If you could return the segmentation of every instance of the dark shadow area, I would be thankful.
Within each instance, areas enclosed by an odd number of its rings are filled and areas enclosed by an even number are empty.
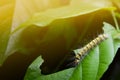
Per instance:
[[[13,55],[9,56],[5,62],[4,62],[3,66],[0,67],[0,80],[23,80],[24,76],[29,65],[39,54],[37,55],[33,54],[27,55],[19,53],[14,53]]]

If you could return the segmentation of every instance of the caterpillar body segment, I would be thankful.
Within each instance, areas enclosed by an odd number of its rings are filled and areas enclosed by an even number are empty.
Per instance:
[[[98,36],[98,37],[94,39],[82,48],[78,54],[76,54],[76,58],[75,62],[78,63],[79,63],[81,59],[83,59],[85,55],[87,55],[89,51],[102,42],[108,38],[107,34],[102,34]]]

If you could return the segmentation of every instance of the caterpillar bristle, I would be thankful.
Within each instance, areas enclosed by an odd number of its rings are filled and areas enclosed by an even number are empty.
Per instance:
[[[100,43],[108,38],[108,35],[106,34],[102,34],[100,35],[96,38],[91,41],[91,42],[84,46],[76,56],[76,61],[74,62],[78,62],[86,55],[87,55],[88,50],[89,51]]]

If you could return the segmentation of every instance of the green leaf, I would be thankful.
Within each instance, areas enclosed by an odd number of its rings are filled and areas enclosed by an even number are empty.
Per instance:
[[[76,41],[76,40],[79,35],[78,35],[76,26],[81,27],[81,25],[76,25],[75,22],[79,22],[82,23],[79,19],[74,20],[75,18],[79,18],[80,16],[84,16],[84,15],[96,12],[100,10],[104,10],[109,5],[95,5],[95,3],[88,4],[88,2],[86,6],[86,1],[84,2],[80,2],[80,5],[78,2],[74,3],[73,4],[73,0],[69,5],[63,7],[51,9],[43,11],[41,11],[41,7],[44,7],[39,4],[43,2],[40,0],[32,0],[28,1],[22,0],[13,0],[3,1],[1,0],[0,3],[0,65],[3,63],[6,58],[12,54],[16,53],[15,52],[28,54],[33,53],[42,53],[42,49],[44,54],[44,52],[46,52],[45,54],[49,52],[51,53],[46,56],[52,55],[52,59],[53,58],[58,56],[59,58],[59,55],[56,56],[55,54],[56,52],[60,53],[62,53],[57,51],[67,51],[74,45],[72,42]],[[70,76],[73,75],[72,72],[75,69],[73,69],[64,70],[67,72],[62,71],[60,74],[55,73],[56,74],[56,78],[54,78],[54,75],[53,73],[52,77],[53,75],[52,79],[56,79],[58,76],[63,77],[63,79],[65,79],[69,78],[67,76]],[[116,51],[119,44],[119,34],[114,34],[117,36],[112,36],[116,38],[115,45],[115,49]],[[47,78],[52,76],[51,75],[47,77],[43,76],[47,79],[48,79],[50,78]],[[46,27],[46,32],[44,32],[44,27]],[[56,47],[56,46],[60,45],[61,44],[60,48]],[[61,74],[67,75],[66,76],[65,78]],[[56,43],[55,44],[51,43],[52,41]],[[55,48],[51,47],[53,44]],[[86,21],[88,18],[88,17],[84,20]],[[63,44],[60,43],[63,41]],[[112,8],[108,8],[106,9],[110,9]],[[41,76],[39,77],[43,79]],[[67,74],[70,73],[71,71],[71,74]],[[52,0],[53,2],[55,1],[53,0]],[[35,75],[34,79],[36,77]],[[75,17],[74,19],[72,18]],[[81,29],[80,27],[79,30]],[[37,38],[36,36],[37,34]],[[44,34],[44,38],[43,36]]]
[[[75,22],[77,22],[72,18],[76,17],[75,18],[83,15],[92,13],[101,10],[105,11],[103,10],[110,11],[107,9],[111,9],[111,6],[107,5],[103,5],[99,6],[95,5],[95,3],[87,5],[87,6],[82,4],[87,4],[84,1],[79,4],[75,5],[76,4],[71,2],[71,4],[63,7],[49,9],[44,11],[41,11],[39,12],[40,5],[39,5],[35,2],[34,6],[31,6],[34,1],[27,2],[23,0],[19,1],[20,0],[16,0],[15,8],[12,25],[12,29],[11,27],[12,32],[8,42],[7,50],[5,52],[6,56],[9,56],[17,51],[21,53],[27,54],[36,53],[36,51],[37,49],[42,47],[43,48],[42,46],[47,45],[44,47],[48,48],[50,47],[45,47],[52,44],[52,40],[54,43],[55,41],[57,46],[58,44],[56,40],[64,42],[65,50],[67,51],[71,49],[71,46],[74,46],[73,42],[77,39],[78,33]],[[27,35],[27,38],[30,39],[29,41],[25,40],[26,38],[22,36]],[[32,26],[31,32],[30,34],[29,30]],[[45,34],[44,32],[44,28],[46,26],[45,32],[46,30]],[[34,35],[29,37],[28,36],[29,34]],[[50,53],[57,53],[54,51]],[[78,27],[82,27],[79,25],[78,25]],[[36,35],[41,35],[36,37]],[[35,28],[35,27],[39,27],[40,28]],[[36,4],[38,7],[35,6]],[[80,30],[82,28],[78,29]],[[40,34],[38,33],[41,32]],[[30,43],[28,42],[31,41]],[[84,21],[86,21],[85,19]],[[43,32],[44,34],[42,34]],[[62,49],[61,51],[63,51]],[[83,5],[80,5],[81,4]],[[23,14],[25,15],[22,15]],[[37,29],[39,30],[36,30]],[[29,46],[30,45],[32,46]],[[57,52],[57,49],[56,50]]]
[[[22,47],[17,44],[18,43],[19,43],[21,31],[23,31],[23,28],[22,30],[12,34],[10,33],[19,26],[21,25],[25,25],[27,23],[23,23],[27,20],[34,14],[38,12],[42,12],[42,11],[50,8],[48,8],[51,4],[51,8],[56,6],[58,5],[52,6],[53,5],[49,2],[47,6],[44,2],[44,0],[38,0],[36,1],[32,0],[28,1],[22,0],[8,0],[6,1],[0,0],[0,45],[1,43],[0,48],[0,66],[3,63],[6,58],[15,52],[19,50],[19,48],[20,48]],[[22,48],[22,51],[27,50]],[[54,0],[53,1],[54,3]],[[40,5],[41,4],[43,5]]]
[[[71,17],[75,17],[76,16],[85,14],[93,12],[101,9],[105,8],[105,6],[96,6],[92,4],[86,5],[88,6],[84,5],[77,4],[78,5],[70,5],[65,7],[54,9],[48,10],[42,13],[38,13],[33,16],[33,18],[31,18],[30,22],[31,22],[36,25],[43,26],[49,25],[51,22],[57,19],[62,19]],[[80,3],[82,4],[82,2]],[[59,13],[60,12],[62,13]]]
[[[99,50],[97,46],[95,49],[90,51],[90,52],[85,58],[77,67],[78,68],[75,68],[74,72],[70,78],[70,80],[89,80],[87,79],[92,80],[96,80],[97,72],[98,72],[99,60]]]
[[[113,26],[112,28],[112,25],[104,22],[104,25],[106,26],[103,27],[104,33],[111,35],[113,39],[113,41],[112,41],[114,45],[114,52],[115,54],[117,50],[120,46],[119,47],[120,43],[119,41],[120,39],[120,31],[116,30]]]
[[[24,80],[57,80],[55,79],[61,80],[61,79],[65,80],[69,77],[71,76],[73,69],[70,69],[56,73],[49,75],[46,76],[41,74],[40,71],[41,73],[39,66],[40,68],[40,66],[43,61],[41,57],[39,57],[34,61],[33,62],[29,67],[28,69],[25,77]],[[68,75],[68,73],[69,73],[69,74]]]
[[[97,3],[93,3],[89,4],[84,1],[80,1],[79,4],[74,4],[76,3],[71,2],[71,5],[70,5],[63,7],[52,9],[47,10],[42,12],[36,13],[32,16],[31,17],[31,18],[26,21],[26,22],[21,25],[16,29],[15,30],[15,31],[20,29],[21,28],[28,27],[30,25],[36,25],[42,27],[49,25],[50,23],[58,19],[63,19],[73,17],[75,17],[79,15],[82,15],[90,13],[97,11],[101,9],[111,10],[115,9],[110,5],[109,4],[98,6],[99,5],[94,5]]]
[[[103,44],[102,42],[99,46],[99,63],[98,72],[96,80],[99,80],[102,75],[107,69],[109,65],[112,61],[114,57],[114,53],[115,55],[114,50],[113,40],[110,35],[109,37],[106,41],[105,40]],[[107,57],[106,58],[106,56],[107,56]]]
[[[33,80],[41,74],[40,71],[39,66],[40,68],[40,66],[43,62],[42,58],[40,57],[39,56],[36,60],[35,59],[31,65],[30,65],[25,77],[25,80],[31,80],[29,79]]]
[[[119,32],[111,25],[107,23],[104,23],[104,27],[103,27],[105,35],[106,34],[108,34],[108,39],[100,43],[97,47],[93,48],[89,53],[88,51],[88,54],[77,67],[68,69],[58,72],[48,75],[44,75],[38,74],[40,75],[33,79],[36,80],[62,80],[60,79],[65,80],[89,80],[87,79],[92,80],[100,80],[100,79],[104,72],[105,72],[112,61],[118,48],[119,46],[120,48],[120,39],[116,38],[114,38],[115,35],[113,34],[119,34]],[[33,76],[31,75],[27,75],[24,80],[33,80],[28,77],[29,76]],[[74,53],[78,53],[80,50],[80,49],[78,49],[74,51],[76,52]],[[28,72],[26,73],[30,73],[34,75],[34,73],[32,72]],[[31,69],[29,66],[28,71]],[[36,64],[40,64],[38,63],[40,62],[36,63]],[[37,73],[36,75],[38,75]]]
[[[117,41],[112,37],[115,37],[110,35],[113,35],[115,31],[116,32],[115,28],[113,28],[110,24],[104,23],[104,27],[103,28],[105,33],[107,33],[109,37],[108,39],[104,41],[98,46],[91,50],[87,56],[83,60],[76,68],[72,68],[61,71],[53,74],[47,75],[40,75],[33,79],[36,80],[60,80],[58,79],[67,80],[89,80],[87,79],[92,80],[99,80],[100,78],[107,69],[109,65],[112,61],[116,52],[116,50],[117,50],[119,46],[120,47],[119,43],[120,45],[120,40],[117,40]],[[29,76],[31,75],[27,75],[25,78],[25,80],[29,80],[30,79]],[[77,52],[78,51],[80,50],[75,50],[76,54]],[[28,70],[31,69],[29,66]],[[40,62],[36,63],[39,64],[39,63]],[[31,73],[33,72],[28,72]]]
[[[12,34],[11,36],[11,33],[16,27],[20,25],[27,20],[35,13],[41,11],[40,7],[44,6],[45,5],[41,5],[37,3],[44,3],[41,0],[37,1],[37,2],[33,0],[29,1],[21,0],[4,0],[6,1],[0,0],[0,45],[1,43],[0,48],[0,65],[2,65],[2,64],[6,58],[16,51],[19,48],[16,46],[19,46],[15,43],[19,40],[19,36],[20,37],[18,33]]]

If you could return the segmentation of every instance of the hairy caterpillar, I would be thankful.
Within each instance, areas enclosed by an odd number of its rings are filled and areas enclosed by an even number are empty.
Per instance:
[[[108,38],[109,37],[105,34],[102,34],[100,35],[96,38],[91,41],[91,42],[84,46],[78,54],[76,54],[76,58],[75,62],[78,63],[79,63],[80,60],[86,55],[87,55],[88,50],[89,51],[100,43]]]

